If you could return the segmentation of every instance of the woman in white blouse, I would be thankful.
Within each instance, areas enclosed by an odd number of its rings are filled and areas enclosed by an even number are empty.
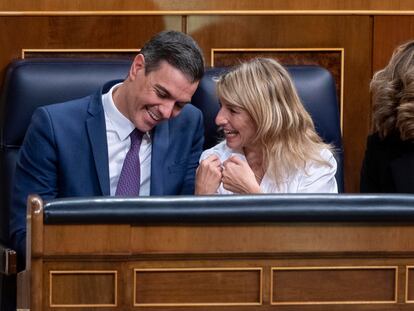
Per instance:
[[[324,143],[316,132],[312,119],[303,106],[287,71],[275,59],[257,58],[240,65],[220,77],[217,83],[217,91],[221,106],[215,122],[223,131],[225,140],[214,147],[203,152],[196,175],[196,194],[297,193],[337,193],[337,187],[335,176],[337,165],[331,150],[331,146]]]

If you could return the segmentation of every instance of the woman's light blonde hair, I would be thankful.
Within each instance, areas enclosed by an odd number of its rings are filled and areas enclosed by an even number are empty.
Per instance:
[[[313,121],[301,102],[288,72],[276,60],[265,58],[257,58],[241,64],[219,78],[217,84],[218,96],[233,105],[247,111],[254,123],[256,130],[256,138],[252,143],[263,149],[263,161],[270,176],[278,185],[297,170],[306,169],[306,165],[311,161],[323,165],[331,166],[328,162],[321,157],[321,149],[326,148],[331,149],[331,147],[323,142],[316,132]]]
[[[410,140],[414,139],[414,41],[410,41],[398,47],[394,52],[387,66],[374,74],[370,86],[373,96],[373,127],[382,139],[394,133],[398,134],[402,140]]]

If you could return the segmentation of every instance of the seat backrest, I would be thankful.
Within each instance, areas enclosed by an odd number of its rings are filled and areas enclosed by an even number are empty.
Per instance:
[[[323,68],[318,66],[286,66],[289,72],[297,89],[299,95],[306,109],[310,114],[315,124],[316,130],[325,142],[331,144],[335,150],[335,156],[338,166],[336,176],[339,192],[344,192],[343,161],[343,152],[338,100],[337,101],[335,82],[330,72]],[[219,108],[219,101],[216,95],[215,88],[215,81],[218,76],[227,70],[224,68],[212,68],[207,71],[192,99],[192,104],[199,108],[203,112],[205,125],[206,137],[204,148],[209,148],[215,145],[219,140],[217,129],[214,120]]]
[[[13,62],[8,68],[1,96],[1,112],[2,122],[0,142],[0,181],[2,185],[0,195],[0,244],[7,245],[8,241],[10,198],[17,155],[33,112],[37,107],[85,96],[93,92],[107,81],[115,79],[122,79],[126,77],[130,66],[130,61],[126,60],[107,59],[103,60],[95,59],[48,59],[21,60]],[[337,177],[339,189],[343,191],[342,154],[342,147],[338,108],[333,78],[324,68],[308,66],[295,66],[287,68],[291,74],[305,106],[312,116],[315,122],[317,130],[325,141],[333,144],[337,150],[338,170]],[[217,143],[217,130],[214,120],[219,108],[219,104],[215,92],[215,85],[214,78],[226,69],[211,68],[207,70],[192,100],[193,104],[202,110],[205,120],[206,138],[205,149]]]
[[[1,135],[1,181],[3,185],[1,192],[1,211],[0,224],[1,232],[0,239],[5,240],[8,233],[8,212],[9,200],[13,179],[16,156],[22,142],[32,114],[37,107],[89,95],[105,82],[114,79],[122,79],[127,75],[131,62],[127,60],[71,59],[36,59],[16,61],[9,66],[6,76],[1,101],[3,117],[3,125]],[[328,71],[320,67],[310,66],[289,66],[288,69],[298,90],[300,96],[306,108],[310,113],[315,123],[317,131],[325,141],[334,145],[337,151],[338,169],[337,177],[339,188],[343,191],[342,146],[338,107],[334,80]],[[214,79],[226,69],[220,68],[212,68],[207,70],[192,100],[193,104],[203,111],[205,122],[206,136],[205,149],[217,143],[217,129],[214,120],[219,108],[218,100],[216,96]]]
[[[14,172],[16,157],[22,142],[33,112],[37,107],[84,96],[92,93],[106,81],[125,78],[130,66],[130,61],[126,60],[108,59],[31,59],[16,61],[9,66],[5,79],[1,100],[3,125],[1,131],[0,145],[1,157],[1,182],[3,186],[1,190],[0,215],[0,241],[6,242],[8,234],[8,209]],[[328,71],[320,67],[310,66],[287,66],[288,70],[291,74],[300,96],[306,108],[310,113],[315,123],[317,131],[325,141],[334,145],[337,151],[338,169],[337,178],[339,189],[343,191],[342,150],[342,144],[337,100],[334,80]],[[217,129],[214,120],[219,108],[218,100],[216,96],[214,78],[224,71],[224,68],[212,68],[207,70],[192,100],[193,104],[203,111],[204,116],[206,134],[205,149],[217,143]]]

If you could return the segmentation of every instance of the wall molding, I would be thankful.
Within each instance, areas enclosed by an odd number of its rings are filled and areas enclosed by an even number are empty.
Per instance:
[[[384,16],[391,15],[414,15],[414,10],[405,11],[407,10],[111,10],[81,11],[65,11],[0,11],[0,16],[113,16],[120,15],[125,16],[144,15],[169,16],[167,15],[181,16],[220,15],[236,15],[238,16],[245,15],[249,16],[254,15],[334,15],[355,16],[378,15]]]

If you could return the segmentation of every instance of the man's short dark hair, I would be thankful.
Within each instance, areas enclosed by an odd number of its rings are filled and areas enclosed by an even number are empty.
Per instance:
[[[164,31],[157,34],[148,41],[141,50],[140,52],[145,58],[145,74],[158,69],[161,61],[165,61],[186,75],[191,82],[200,81],[204,73],[204,62],[202,52],[200,48],[193,38],[181,32],[175,31]]]

